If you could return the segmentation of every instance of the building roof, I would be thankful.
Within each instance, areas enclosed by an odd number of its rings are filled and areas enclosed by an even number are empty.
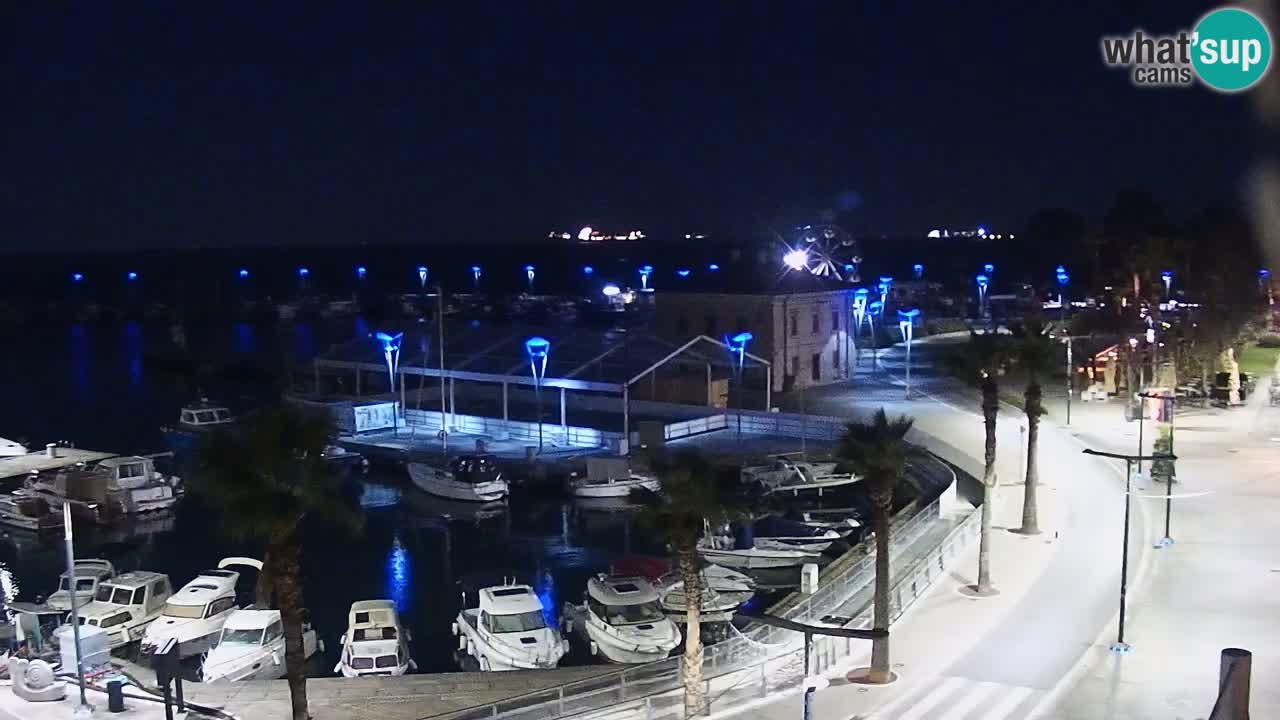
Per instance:
[[[445,375],[461,379],[533,385],[533,375],[525,345],[528,338],[539,337],[549,341],[543,386],[618,392],[623,384],[633,382],[656,365],[679,357],[730,369],[730,355],[718,339],[704,339],[680,351],[683,344],[660,338],[649,332],[634,329],[625,331],[576,326],[554,327],[483,323],[445,323]],[[400,345],[399,368],[405,374],[439,375],[440,361],[437,330],[429,324],[406,330]],[[382,347],[374,337],[357,338],[327,350],[316,362],[322,367],[349,367],[356,363],[371,369],[387,367]]]

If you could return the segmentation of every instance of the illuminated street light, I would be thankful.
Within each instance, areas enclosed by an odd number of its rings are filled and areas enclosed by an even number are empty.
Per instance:
[[[796,270],[807,269],[809,259],[807,251],[800,249],[795,249],[787,252],[783,257],[784,264],[791,270]]]
[[[591,276],[594,272],[594,268],[589,265],[584,266],[582,271],[585,276]]]
[[[367,275],[367,268],[364,266],[358,266],[355,270],[358,280],[364,280]]]
[[[913,272],[916,280],[922,279],[924,271],[924,264],[917,263],[913,265]]]
[[[878,301],[872,301],[867,307],[872,343],[873,341],[873,361],[872,374],[874,378],[878,363],[878,338],[876,334],[876,317],[882,314],[884,306],[882,302]]]
[[[863,325],[867,309],[867,302],[869,291],[865,288],[857,288],[854,292],[854,297],[852,305],[852,312],[855,323],[855,328],[852,334],[854,339],[855,365],[860,364],[860,350],[858,346],[857,339]]]
[[[978,293],[979,309],[979,313],[980,317],[986,317],[986,299],[989,282],[989,277],[984,274],[978,274],[975,278]]]
[[[543,447],[543,419],[541,395],[541,387],[545,374],[546,365],[551,343],[541,336],[534,336],[525,341],[526,353],[529,359],[532,373],[534,377],[538,419],[538,426],[539,454]]]
[[[297,271],[298,277],[304,279],[309,277],[309,269],[305,267],[300,267]]]
[[[710,263],[708,266],[708,271],[715,272],[720,270],[720,266],[715,263]]]
[[[395,390],[395,378],[397,370],[401,343],[404,333],[399,333],[393,336],[380,331],[374,334],[375,338],[381,345],[388,371],[389,389],[394,398]],[[398,411],[393,416],[393,427],[398,427]]]
[[[648,283],[650,275],[652,274],[654,269],[651,265],[645,265],[640,267],[638,271],[641,279],[642,291],[646,292],[650,290]]]
[[[72,274],[71,279],[73,283],[79,283],[83,282],[85,276],[82,273],[76,272]]]
[[[526,274],[527,280],[530,290],[532,290],[535,277],[535,267],[532,265],[526,265],[524,269]]]
[[[425,290],[429,274],[429,269],[425,266],[420,265],[416,269],[420,284],[421,289]]]
[[[880,302],[882,306],[887,304],[887,298],[892,286],[893,280],[892,276],[880,276],[877,288],[880,294]]]
[[[739,445],[741,442],[742,425],[741,420],[741,397],[743,389],[742,383],[743,369],[747,344],[753,339],[752,333],[744,331],[726,339],[726,345],[729,350],[734,370],[734,376],[738,383],[737,394],[735,398],[735,407],[737,418],[737,438]]]
[[[682,278],[686,278],[690,276],[691,272],[688,268],[680,268],[675,271],[676,275]]]
[[[241,268],[238,272],[238,277],[243,280],[249,278],[249,270]]]
[[[602,290],[603,295],[610,298],[617,296],[622,292],[616,284],[610,283],[604,286]]]
[[[473,285],[478,288],[478,286],[482,272],[481,266],[477,265],[471,266],[471,271],[473,278]]]
[[[1170,292],[1173,275],[1172,271],[1166,270],[1161,272],[1161,279],[1164,285],[1166,298],[1167,298]]]
[[[913,329],[915,320],[920,314],[919,308],[912,308],[908,310],[898,310],[899,328],[906,346],[906,361],[905,394],[907,400],[911,399],[911,352],[913,341]]]

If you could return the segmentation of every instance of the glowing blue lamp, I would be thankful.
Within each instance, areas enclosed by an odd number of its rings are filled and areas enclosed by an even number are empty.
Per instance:
[[[643,291],[649,291],[648,280],[654,269],[653,266],[647,264],[638,269],[641,278],[642,288]]]
[[[534,280],[536,273],[534,265],[526,265],[524,268],[529,286],[532,288]]]
[[[1166,294],[1168,294],[1170,290],[1173,276],[1173,271],[1166,270],[1161,272],[1161,278],[1166,290]]]
[[[357,266],[356,270],[356,274],[359,280],[365,280],[367,273],[367,268],[364,266]]]
[[[986,263],[983,267],[984,272],[988,275],[994,274],[994,265],[990,263]]]
[[[687,278],[691,273],[690,269],[685,268],[681,268],[676,270],[677,275],[682,278]]]
[[[720,266],[715,263],[710,263],[708,266],[708,271],[715,272],[720,270]]]
[[[471,272],[473,276],[473,283],[478,284],[481,276],[482,272],[481,266],[477,265],[473,265],[471,268]]]
[[[884,304],[879,301],[872,301],[868,307],[869,312],[873,315],[877,316],[882,314],[884,308]]]
[[[429,269],[425,266],[420,265],[416,268],[420,283],[420,287],[424,289],[429,275]]]
[[[84,274],[77,272],[72,274],[71,278],[73,283],[81,283],[84,279]]]
[[[389,387],[394,393],[395,377],[403,333],[399,333],[393,336],[380,331],[373,335],[380,343],[382,347],[389,377]]]
[[[242,268],[238,272],[238,277],[241,279],[247,279],[249,276],[249,270]]]
[[[984,274],[979,274],[974,278],[977,285],[981,291],[985,291],[988,286],[989,282],[989,277]]]
[[[531,371],[539,385],[544,377],[546,364],[551,344],[548,340],[540,336],[529,337],[525,342],[526,352],[531,364]]]
[[[917,263],[913,265],[913,271],[916,279],[921,279],[923,275],[924,269],[923,264]]]
[[[753,334],[745,331],[726,339],[726,343],[735,362],[737,373],[741,374],[744,362],[746,345],[753,339]]]
[[[300,267],[297,271],[298,276],[301,278],[307,278],[309,275],[309,269],[305,267]]]
[[[126,276],[129,281],[136,281],[138,278],[138,273],[134,271],[129,271]]]
[[[583,274],[589,276],[594,273],[594,269],[591,265],[587,265],[583,267]]]
[[[1265,268],[1261,268],[1263,269],[1259,269],[1258,274],[1259,277],[1264,279],[1269,278],[1270,274],[1269,270]]]

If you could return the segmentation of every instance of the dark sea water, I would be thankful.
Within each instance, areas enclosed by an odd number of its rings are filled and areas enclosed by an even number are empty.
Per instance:
[[[367,522],[362,535],[347,539],[323,527],[306,527],[303,561],[306,600],[312,619],[327,646],[327,661],[313,664],[322,675],[331,672],[350,602],[386,597],[395,600],[414,636],[414,655],[422,672],[455,670],[450,624],[459,607],[458,581],[471,572],[510,569],[533,581],[550,606],[579,601],[589,575],[607,569],[610,560],[627,552],[660,552],[626,513],[591,511],[550,493],[515,495],[507,512],[479,518],[410,488],[403,468],[372,468],[349,478],[350,492],[363,498]],[[198,391],[182,372],[177,337],[185,340],[187,356],[270,367],[306,359],[361,330],[359,317],[325,323],[261,324],[230,322],[184,326],[180,335],[169,323],[67,324],[26,330],[0,354],[0,436],[22,440],[34,448],[51,441],[68,440],[81,447],[124,453],[164,451],[160,427],[174,421],[182,404],[195,398]],[[77,556],[110,558],[120,570],[143,569],[168,573],[175,589],[224,556],[259,552],[227,542],[214,515],[189,496],[171,518],[130,536],[77,531]],[[9,599],[32,600],[53,590],[64,564],[60,543],[9,532],[0,537],[0,575]],[[269,388],[242,379],[219,382],[199,390],[241,412],[270,396]]]

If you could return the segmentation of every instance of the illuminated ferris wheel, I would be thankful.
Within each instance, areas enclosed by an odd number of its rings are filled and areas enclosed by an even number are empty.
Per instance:
[[[858,274],[857,269],[862,260],[856,241],[851,234],[836,225],[824,224],[820,225],[808,225],[797,228],[790,241],[782,240],[785,247],[783,259],[785,265],[792,271],[806,271],[813,275],[821,277],[833,277],[840,280],[856,282]]]

